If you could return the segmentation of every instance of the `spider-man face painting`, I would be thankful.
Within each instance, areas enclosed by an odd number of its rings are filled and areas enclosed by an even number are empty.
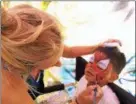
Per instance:
[[[111,64],[110,60],[105,53],[98,51],[97,51],[91,56],[90,61],[87,65],[85,71],[85,76],[88,82],[88,83],[93,84],[97,83],[96,82],[100,85],[102,86],[106,84],[110,81],[113,81],[113,77],[112,79],[114,72],[113,74],[112,67],[112,62]]]

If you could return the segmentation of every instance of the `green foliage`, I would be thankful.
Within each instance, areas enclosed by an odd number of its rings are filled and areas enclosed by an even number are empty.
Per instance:
[[[1,3],[4,8],[8,8],[10,4],[10,0],[2,0]]]
[[[48,6],[51,1],[47,1],[43,0],[41,3],[41,7],[43,11],[44,10],[45,11],[48,7]]]

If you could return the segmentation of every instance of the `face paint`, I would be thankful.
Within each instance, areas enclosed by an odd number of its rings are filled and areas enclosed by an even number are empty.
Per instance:
[[[104,59],[106,60],[102,60],[97,63],[98,66],[103,70],[107,69],[108,66],[110,62],[110,59]]]
[[[110,61],[111,60],[107,58],[107,57],[104,53],[100,52],[95,52],[95,54],[91,56],[90,61],[92,69],[96,72],[96,79],[97,81],[101,80],[105,77],[104,74],[105,76],[104,71],[105,70],[108,68]]]
[[[93,63],[94,61],[94,53],[90,58],[90,63]]]

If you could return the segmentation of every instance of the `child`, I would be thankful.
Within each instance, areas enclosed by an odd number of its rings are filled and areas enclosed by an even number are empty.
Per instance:
[[[124,67],[126,63],[126,59],[124,54],[121,52],[120,52],[118,48],[114,47],[101,47],[97,49],[92,56],[91,55],[90,61],[86,66],[84,74],[85,74],[80,80],[78,85],[77,90],[76,96],[79,96],[82,91],[88,87],[86,86],[88,86],[92,85],[97,84],[102,87],[103,92],[103,96],[99,102],[98,104],[124,104],[120,102],[117,96],[114,92],[109,85],[108,87],[108,85],[113,82],[117,79],[120,73]],[[80,104],[80,99],[77,99],[79,103]]]

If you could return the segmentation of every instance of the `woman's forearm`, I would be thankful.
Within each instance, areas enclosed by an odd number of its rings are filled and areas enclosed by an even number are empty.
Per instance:
[[[92,46],[79,46],[69,47],[65,46],[64,48],[63,57],[72,58],[84,55],[87,55],[92,53],[97,49],[99,45],[96,45]]]

